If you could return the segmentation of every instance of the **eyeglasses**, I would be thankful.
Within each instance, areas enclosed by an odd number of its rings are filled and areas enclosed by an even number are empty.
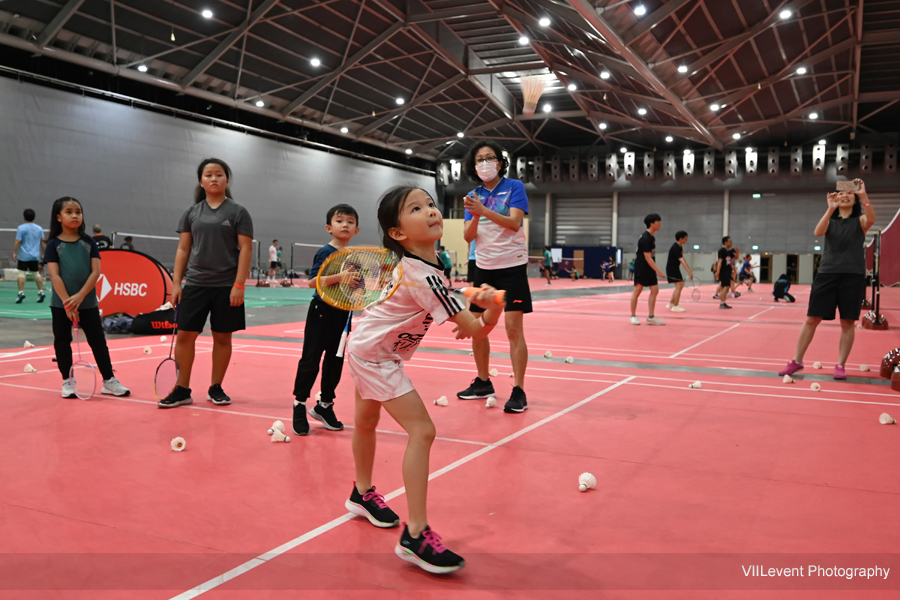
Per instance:
[[[475,162],[476,164],[491,163],[497,163],[499,159],[495,156],[491,156],[489,157],[476,159]]]

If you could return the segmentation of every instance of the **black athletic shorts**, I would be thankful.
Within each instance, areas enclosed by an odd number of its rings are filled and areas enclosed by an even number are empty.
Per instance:
[[[636,270],[634,276],[634,285],[641,285],[644,287],[651,287],[659,284],[657,273],[648,267],[639,271]]]
[[[532,313],[532,301],[527,276],[527,263],[509,268],[492,270],[476,269],[476,275],[472,285],[477,287],[485,283],[499,290],[506,290],[506,311],[520,311],[524,313]],[[481,308],[471,304],[470,311],[475,312],[484,312]]]
[[[841,320],[858,320],[866,291],[865,276],[861,274],[831,273],[817,273],[811,289],[807,317],[819,317],[825,320],[834,320],[837,308]]]
[[[672,271],[667,271],[667,283],[673,284],[674,283],[679,283],[685,281],[680,271],[676,272]]]
[[[39,269],[39,261],[36,260],[32,261],[23,261],[19,260],[17,263],[17,267],[19,271],[30,272],[36,273]]]
[[[213,332],[230,333],[241,330],[246,329],[244,304],[234,307],[230,305],[230,297],[232,286],[226,287],[204,287],[188,285],[183,288],[182,298],[178,308],[178,329],[193,332],[202,332],[208,316],[210,317],[210,328]]]
[[[270,269],[274,269],[279,267],[279,262],[277,261],[271,261],[270,264]]]
[[[468,262],[467,273],[466,281],[470,283],[474,282],[476,278],[477,268],[476,260],[471,258]]]
[[[730,287],[732,283],[733,279],[733,273],[731,269],[723,267],[719,274],[718,282],[720,286],[725,287]]]

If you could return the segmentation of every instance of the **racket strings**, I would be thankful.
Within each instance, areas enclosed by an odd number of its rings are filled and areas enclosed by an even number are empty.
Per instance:
[[[359,310],[389,297],[397,287],[401,273],[399,259],[394,253],[384,248],[372,247],[355,247],[334,252],[323,264],[317,278],[317,290],[322,300],[335,307],[346,311]],[[325,286],[325,279],[335,275],[341,275],[341,282]]]

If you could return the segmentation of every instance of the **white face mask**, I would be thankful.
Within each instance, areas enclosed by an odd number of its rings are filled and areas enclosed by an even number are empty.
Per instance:
[[[500,162],[484,162],[476,165],[476,171],[481,181],[488,182],[493,180],[498,176]]]

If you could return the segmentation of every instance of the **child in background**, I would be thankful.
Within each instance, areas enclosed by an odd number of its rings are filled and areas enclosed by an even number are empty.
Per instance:
[[[440,246],[438,256],[444,268],[444,274],[449,283],[451,281],[452,265],[452,260],[450,256],[449,252],[447,252],[444,246]]]
[[[350,512],[366,518],[378,527],[394,527],[400,520],[372,485],[372,474],[375,461],[376,431],[382,408],[408,433],[408,440],[402,468],[410,519],[394,551],[399,557],[431,573],[448,573],[464,567],[464,559],[446,548],[437,534],[429,527],[426,508],[430,450],[436,434],[434,425],[421,398],[404,372],[403,363],[410,359],[430,326],[450,320],[456,324],[457,339],[486,337],[501,317],[504,307],[492,302],[495,290],[485,285],[483,290],[469,300],[486,310],[479,318],[465,308],[443,285],[442,268],[437,262],[433,244],[443,235],[443,220],[431,197],[421,188],[398,186],[387,191],[379,201],[378,218],[383,234],[383,245],[401,256],[403,283],[386,301],[366,309],[348,345],[348,365],[356,387],[356,411],[352,445],[356,467],[356,483],[345,506]]]
[[[37,303],[41,303],[45,300],[44,284],[41,274],[41,251],[46,244],[41,227],[33,222],[36,215],[33,209],[29,208],[24,210],[23,215],[25,223],[19,225],[16,231],[16,239],[14,244],[13,259],[19,272],[17,280],[18,288],[18,294],[15,303],[20,304],[26,299],[24,290],[26,278],[26,272],[32,272],[38,291]]]
[[[44,259],[48,269],[53,290],[50,304],[54,337],[54,345],[58,367],[63,378],[62,397],[75,399],[76,395],[69,378],[73,360],[71,347],[73,322],[77,323],[85,335],[103,379],[102,393],[117,396],[126,396],[131,393],[115,378],[102,326],[95,286],[100,274],[100,257],[97,243],[85,233],[83,210],[79,201],[70,197],[64,197],[55,201],[52,208],[50,230]]]
[[[775,283],[773,293],[776,303],[781,299],[785,299],[786,301],[791,303],[795,302],[795,298],[788,293],[791,283],[787,275],[788,274],[782,274]]]
[[[336,387],[340,381],[344,359],[337,356],[341,338],[345,329],[349,330],[350,313],[325,304],[316,291],[310,303],[305,324],[302,355],[298,363],[294,387],[293,432],[299,436],[306,436],[309,431],[306,408],[306,403],[319,372],[319,363],[322,359],[321,397],[316,405],[307,413],[322,423],[326,430],[337,431],[343,430],[343,424],[336,417],[333,408]],[[348,246],[352,237],[359,232],[357,211],[347,204],[338,204],[327,211],[325,229],[333,238],[317,252],[308,279],[308,287],[315,289],[318,273],[325,259],[333,253]],[[335,274],[323,279],[322,285],[327,286],[345,282],[347,274]]]

